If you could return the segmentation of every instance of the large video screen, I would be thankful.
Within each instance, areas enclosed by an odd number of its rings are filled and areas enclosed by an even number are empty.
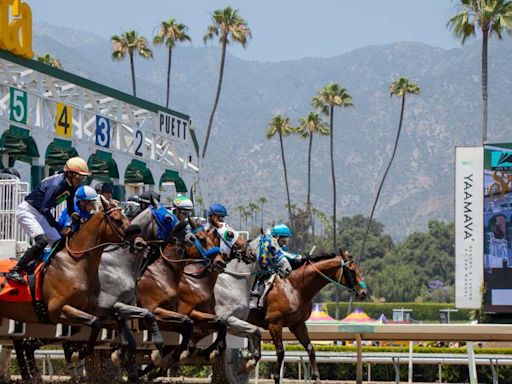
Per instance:
[[[484,214],[484,312],[491,312],[512,313],[512,144],[494,144],[484,146],[484,202],[483,206]]]

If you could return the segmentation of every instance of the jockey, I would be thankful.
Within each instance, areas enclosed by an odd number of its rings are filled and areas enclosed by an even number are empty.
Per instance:
[[[43,180],[25,199],[16,209],[16,217],[19,224],[26,234],[35,239],[35,244],[20,257],[17,263],[5,277],[22,284],[27,284],[20,273],[32,260],[40,258],[46,246],[60,239],[61,235],[57,229],[59,225],[52,214],[52,209],[65,200],[67,204],[68,213],[73,214],[74,208],[74,198],[75,192],[85,177],[90,175],[86,161],[79,157],[73,157],[66,162],[63,173],[51,176]],[[66,233],[70,230],[65,229],[62,233]]]
[[[139,213],[143,211],[148,208],[152,201],[152,196],[158,203],[160,200],[160,196],[154,191],[149,190],[142,193],[139,198],[140,209]]]
[[[191,214],[194,207],[192,202],[187,196],[178,195],[173,201],[173,212],[180,222],[188,219]]]
[[[88,186],[80,186],[75,193],[74,204],[74,212],[79,215],[79,222],[72,219],[68,212],[67,208],[64,209],[58,221],[59,230],[63,233],[66,228],[71,229],[74,233],[78,230],[81,223],[87,221],[92,215],[96,209],[96,203],[98,196],[97,192],[92,188]]]
[[[207,215],[208,225],[211,227],[218,227],[219,223],[224,223],[224,218],[228,215],[227,210],[222,204],[216,203],[210,206],[207,211]]]
[[[290,262],[295,263],[300,263],[302,260],[302,256],[298,254],[288,252],[286,246],[288,239],[292,236],[292,232],[290,228],[284,224],[278,224],[273,227],[271,233],[272,237],[276,239],[281,249],[283,256],[287,258]]]
[[[101,195],[107,199],[107,200],[111,200],[113,196],[113,185],[109,183],[97,183],[94,188],[97,194]]]
[[[135,195],[128,197],[126,202],[123,204],[124,208],[123,209],[123,213],[131,220],[137,216],[140,211],[139,197],[138,195]]]

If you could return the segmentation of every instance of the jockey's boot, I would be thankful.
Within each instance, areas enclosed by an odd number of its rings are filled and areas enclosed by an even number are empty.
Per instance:
[[[6,278],[17,282],[26,285],[27,283],[23,278],[21,274],[21,270],[24,270],[31,261],[40,257],[45,248],[48,243],[48,238],[44,235],[40,235],[35,237],[35,244],[25,252],[25,254],[20,257],[16,265],[7,273]]]

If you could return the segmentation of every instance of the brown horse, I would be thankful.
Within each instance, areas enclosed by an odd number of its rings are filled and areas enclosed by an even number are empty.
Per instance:
[[[88,222],[83,225],[82,229],[66,242],[64,248],[55,254],[51,262],[41,274],[42,284],[42,310],[36,312],[32,302],[18,302],[2,301],[0,308],[0,315],[15,320],[32,323],[37,323],[41,322],[91,326],[92,330],[88,347],[91,351],[100,328],[100,319],[91,313],[96,304],[100,288],[98,273],[98,268],[102,252],[107,245],[114,244],[125,246],[134,241],[141,229],[131,225],[128,219],[122,213],[120,208],[102,199],[103,210],[94,214]]]
[[[210,268],[206,268],[221,271],[225,264],[218,247],[212,241],[207,232],[194,221],[189,220],[194,232],[193,236],[178,237],[178,241],[167,245],[156,260],[145,271],[137,283],[138,305],[153,312],[158,322],[160,329],[170,331],[182,333],[182,340],[179,346],[173,350],[169,364],[175,363],[181,359],[188,357],[195,348],[195,344],[191,338],[193,333],[193,322],[189,314],[178,310],[178,288],[186,266],[192,264],[199,264],[203,267],[206,262]],[[187,223],[181,223],[177,225],[183,227]],[[190,296],[196,296],[198,292],[193,292]],[[152,369],[151,364],[145,373]]]
[[[315,352],[310,340],[305,322],[311,315],[313,297],[328,283],[339,284],[353,292],[358,299],[364,299],[367,294],[367,287],[356,262],[346,253],[340,250],[340,255],[333,255],[327,258],[323,256],[320,261],[307,260],[305,264],[291,273],[288,278],[276,277],[273,285],[268,294],[266,308],[262,310],[252,310],[249,317],[249,322],[269,330],[271,336],[274,343],[278,360],[274,370],[274,379],[276,384],[280,383],[280,373],[285,353],[282,340],[282,327],[288,327],[308,353],[312,371],[312,376],[316,384],[320,383],[318,367],[316,361]]]

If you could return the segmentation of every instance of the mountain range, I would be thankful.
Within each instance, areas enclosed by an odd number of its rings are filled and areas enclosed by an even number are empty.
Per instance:
[[[330,58],[306,58],[275,63],[242,60],[228,53],[223,87],[204,166],[202,195],[207,203],[220,201],[226,204],[238,226],[237,206],[266,196],[264,215],[266,223],[286,219],[286,198],[278,139],[266,140],[266,125],[275,114],[285,114],[294,124],[311,111],[311,98],[328,82],[336,82],[346,88],[353,98],[354,107],[335,110],[334,119],[335,162],[338,191],[337,217],[361,213],[368,216],[381,178],[390,157],[399,122],[400,98],[390,97],[389,86],[397,78],[406,77],[417,83],[421,90],[419,96],[407,96],[402,134],[395,160],[384,186],[375,217],[386,225],[386,232],[399,240],[413,231],[425,229],[428,220],[454,221],[454,147],[479,145],[481,138],[481,122],[480,45],[478,41],[460,48],[447,50],[413,42],[404,42],[381,46],[369,46]],[[49,53],[61,60],[65,70],[129,93],[131,89],[129,61],[112,62],[110,40],[86,32],[37,23],[34,27],[34,49],[38,55]],[[171,84],[171,108],[190,115],[202,146],[217,84],[221,49],[217,46],[193,47],[184,45],[175,48]],[[511,118],[512,84],[509,68],[512,61],[512,40],[491,41],[489,48],[489,142],[512,142]],[[153,60],[135,59],[138,96],[159,104],[165,104],[167,53],[164,48],[155,48]],[[312,202],[315,207],[330,215],[332,211],[332,194],[328,138],[316,136],[313,149]],[[307,181],[307,140],[288,136],[284,141],[292,202],[300,207],[305,205]]]

